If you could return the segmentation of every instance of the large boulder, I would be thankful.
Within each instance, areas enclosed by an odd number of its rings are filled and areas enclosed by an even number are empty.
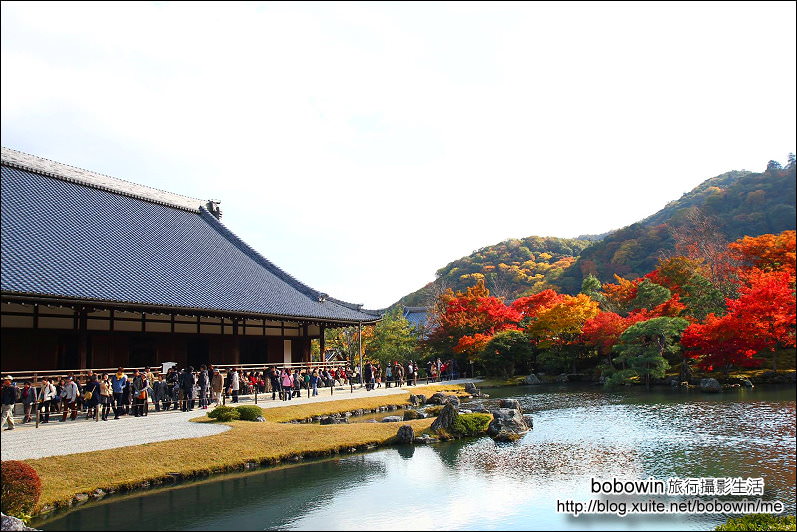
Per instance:
[[[522,415],[522,408],[518,400],[512,399],[501,399],[499,402],[499,407],[504,408],[518,410]]]
[[[533,429],[533,418],[531,414],[523,414],[523,418],[529,428],[529,429]]]
[[[524,379],[524,383],[528,385],[538,385],[542,384],[541,380],[533,373],[529,375]]]
[[[707,393],[717,393],[722,391],[722,387],[716,379],[712,378],[706,378],[700,380],[700,391]]]
[[[411,394],[408,399],[411,404],[415,406],[425,404],[426,400],[425,396],[421,394],[415,395],[416,394]]]
[[[447,431],[451,430],[452,425],[459,415],[457,407],[450,403],[446,403],[440,413],[432,424],[431,427],[432,430],[438,430],[442,429]]]
[[[471,394],[476,394],[478,393],[478,389],[476,387],[474,383],[470,382],[466,383],[465,382],[464,388],[466,393]]]
[[[527,432],[530,428],[527,424],[520,411],[507,408],[500,408],[492,411],[493,419],[490,423],[487,431],[489,435],[495,437],[501,432],[512,432],[520,434]]]
[[[413,443],[415,436],[414,430],[412,426],[408,425],[402,425],[398,430],[396,437],[397,442],[407,444]]]

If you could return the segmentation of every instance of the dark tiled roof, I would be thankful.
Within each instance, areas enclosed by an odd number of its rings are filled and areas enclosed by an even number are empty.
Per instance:
[[[406,307],[404,310],[404,316],[408,321],[412,327],[423,331],[427,325],[427,309],[424,307]]]
[[[378,318],[355,305],[331,298],[301,283],[271,263],[238,238],[202,206],[202,201],[174,195],[181,200],[159,194],[152,198],[137,192],[116,191],[112,186],[100,187],[51,172],[47,175],[30,164],[22,165],[6,157],[10,150],[4,149],[2,171],[2,267],[0,283],[3,292],[193,309],[347,322],[371,322]]]

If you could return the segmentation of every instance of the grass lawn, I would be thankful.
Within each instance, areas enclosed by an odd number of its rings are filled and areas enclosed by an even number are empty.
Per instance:
[[[321,456],[371,444],[386,444],[393,439],[400,425],[396,423],[373,423],[325,425],[278,423],[274,420],[286,421],[353,410],[406,403],[409,393],[432,394],[437,391],[464,393],[460,385],[431,385],[415,387],[405,394],[321,402],[312,404],[280,407],[264,410],[265,422],[235,421],[228,423],[233,429],[221,434],[206,437],[160,442],[115,449],[26,460],[38,472],[44,489],[38,506],[57,506],[67,503],[77,494],[91,492],[97,489],[119,491],[133,488],[147,481],[160,481],[173,472],[188,477],[233,470],[248,462],[271,464],[298,456]],[[428,428],[434,419],[406,421],[419,433]],[[211,422],[205,417],[198,422]]]

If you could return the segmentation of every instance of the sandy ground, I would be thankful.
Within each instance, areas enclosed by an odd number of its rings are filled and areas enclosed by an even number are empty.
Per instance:
[[[124,416],[117,420],[113,420],[112,411],[107,421],[85,420],[85,414],[72,421],[60,422],[61,416],[51,414],[49,423],[35,428],[35,423],[24,424],[16,423],[16,430],[2,430],[2,439],[0,445],[0,459],[5,460],[21,460],[131,446],[161,441],[191,438],[214,435],[230,429],[228,425],[218,424],[193,423],[188,420],[205,415],[205,410],[156,412],[150,404],[149,416],[143,417]],[[406,387],[399,388],[378,388],[369,392],[362,388],[355,388],[352,394],[349,387],[339,388],[331,396],[328,388],[319,390],[319,396],[309,398],[305,395],[290,401],[271,400],[271,394],[258,395],[258,406],[264,408],[365,397],[390,395],[410,391],[415,387]],[[456,384],[478,381],[473,379],[462,379],[445,382]],[[243,397],[240,404],[254,404],[253,397]]]

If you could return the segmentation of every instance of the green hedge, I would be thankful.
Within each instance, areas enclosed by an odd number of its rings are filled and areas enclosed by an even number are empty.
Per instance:
[[[218,406],[211,411],[207,415],[212,419],[223,422],[228,422],[234,420],[240,419],[241,414],[236,408],[227,406]]]
[[[257,418],[263,416],[263,410],[259,407],[255,405],[243,405],[235,407],[238,412],[241,420],[248,421],[256,421]]]
[[[750,514],[737,518],[729,518],[725,524],[717,526],[714,530],[719,531],[796,531],[796,526],[795,516],[777,516],[769,514]]]
[[[451,428],[454,432],[460,436],[478,436],[485,433],[493,417],[492,415],[480,413],[471,413],[469,414],[460,414],[454,421]]]

